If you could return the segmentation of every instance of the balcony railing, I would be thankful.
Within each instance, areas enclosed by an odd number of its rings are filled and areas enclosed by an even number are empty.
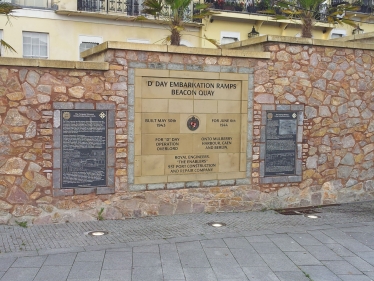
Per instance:
[[[77,7],[78,11],[98,12],[111,13],[122,13],[126,15],[132,16],[136,16],[141,14],[142,5],[142,0],[78,0]]]
[[[148,16],[143,13],[143,4],[142,6],[144,0],[77,0],[77,10],[80,11],[94,12],[105,13],[120,13],[129,16],[136,16],[141,15]],[[185,11],[183,19],[186,22],[191,22],[192,18],[193,4]],[[170,13],[169,7],[165,6],[165,11]],[[153,16],[147,15],[151,18],[155,18]]]

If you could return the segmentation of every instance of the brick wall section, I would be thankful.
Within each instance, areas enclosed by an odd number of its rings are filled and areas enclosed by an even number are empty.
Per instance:
[[[369,50],[330,48],[269,42],[264,45],[265,50],[271,52],[271,60],[240,57],[229,57],[195,54],[126,50],[108,50],[97,55],[92,55],[90,59],[103,59],[110,63],[110,69],[97,71],[11,66],[0,66],[0,223],[8,223],[24,220],[35,224],[95,220],[100,209],[104,208],[103,216],[107,219],[118,219],[145,216],[205,212],[255,210],[270,208],[327,204],[372,199],[374,194],[374,136],[372,74],[374,52]],[[128,98],[134,90],[134,81],[130,81],[135,68],[165,69],[241,73],[252,68],[254,72],[253,91],[253,112],[249,119],[253,120],[253,147],[250,178],[233,186],[216,186],[204,187],[199,184],[171,190],[129,191],[128,176],[132,172],[128,162],[128,129],[132,117],[131,108],[135,102]],[[67,103],[106,103],[115,105],[115,194],[99,195],[95,194],[52,194],[53,146],[53,104],[58,102]],[[260,143],[263,106],[275,106],[280,104],[291,105],[305,105],[302,149],[303,179],[301,183],[284,183],[260,184]]]

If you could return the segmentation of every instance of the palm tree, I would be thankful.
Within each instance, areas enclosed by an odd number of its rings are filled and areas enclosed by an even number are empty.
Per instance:
[[[11,14],[15,9],[19,9],[19,7],[14,5],[10,3],[2,2],[0,0],[0,15],[5,15],[7,18],[7,23],[10,23],[10,18]],[[5,50],[9,50],[15,52],[16,52],[15,49],[3,40],[1,38],[0,42],[0,46],[4,48]],[[1,55],[1,47],[0,49],[0,57]]]
[[[289,19],[294,20],[299,19],[302,23],[302,37],[312,38],[312,29],[316,20],[325,20],[329,23],[334,24],[347,24],[355,27],[358,25],[353,21],[346,17],[346,11],[354,11],[359,9],[359,7],[353,4],[345,3],[338,5],[334,7],[327,7],[327,5],[322,9],[325,0],[281,0],[275,2],[272,10],[264,11],[271,14],[275,14],[275,9],[278,9],[284,15],[274,15],[273,17],[276,19]]]
[[[195,20],[207,18],[212,15],[217,13],[209,10],[210,4],[205,3],[203,4],[195,4],[193,8],[193,12],[191,16],[190,7],[194,0],[146,0],[143,4],[144,9],[142,10],[146,14],[153,15],[155,19],[161,20],[168,24],[170,31],[170,35],[166,39],[171,45],[175,45],[179,46],[181,39],[181,34],[185,28],[185,22],[192,22]],[[147,20],[147,17],[141,16],[136,18],[139,20]],[[213,39],[204,38],[211,42],[217,46]]]

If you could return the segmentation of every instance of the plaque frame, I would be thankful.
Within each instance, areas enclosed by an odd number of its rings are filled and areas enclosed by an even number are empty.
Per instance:
[[[98,194],[111,194],[115,193],[115,163],[116,159],[115,154],[115,110],[116,106],[114,103],[92,102],[53,102],[53,169],[52,173],[53,177],[53,197],[62,196],[68,196],[93,193]],[[61,136],[62,138],[61,113],[64,110],[76,110],[87,111],[98,110],[107,112],[106,143],[106,184],[103,186],[77,187],[62,187],[62,145]]]
[[[276,105],[272,104],[263,104],[262,107],[261,133],[260,138],[260,184],[283,183],[302,182],[302,139],[303,133],[304,111],[304,105],[284,105],[280,104]],[[268,113],[275,113],[274,112],[281,113],[279,114],[293,112],[297,113],[296,121],[295,144],[295,168],[293,174],[277,174],[271,175],[268,173],[266,173],[266,169],[265,164],[267,152],[266,141],[267,137],[266,133],[267,127]],[[287,129],[292,131],[295,129]]]

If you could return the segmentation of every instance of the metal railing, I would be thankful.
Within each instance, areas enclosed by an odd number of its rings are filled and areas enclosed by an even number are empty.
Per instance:
[[[77,0],[77,10],[80,11],[96,12],[113,13],[122,13],[131,16],[136,16],[141,14],[142,6],[142,0]]]
[[[77,0],[77,10],[80,11],[94,12],[105,13],[120,13],[129,16],[136,16],[141,15],[148,16],[143,13],[143,0]],[[184,21],[188,22],[192,21],[193,4],[191,2],[191,6],[185,11],[184,16]],[[165,11],[170,13],[170,8],[167,6],[165,6]],[[153,17],[150,16],[148,17],[153,18]]]

